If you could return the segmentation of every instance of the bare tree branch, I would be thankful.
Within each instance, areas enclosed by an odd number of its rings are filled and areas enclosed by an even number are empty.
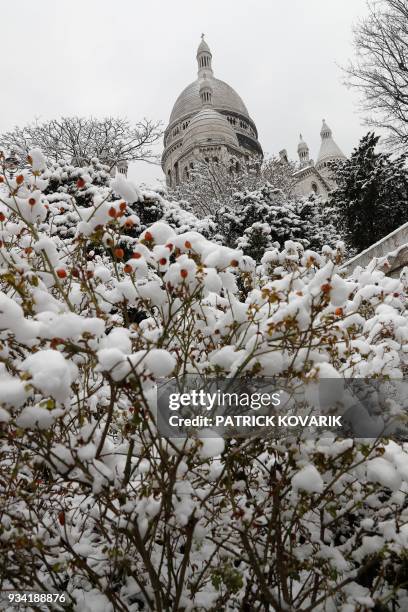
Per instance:
[[[388,133],[387,143],[395,148],[406,150],[408,146],[408,0],[384,0],[368,1],[369,15],[357,24],[354,31],[355,60],[344,69],[347,75],[346,81],[349,86],[357,89],[362,95],[361,107],[365,114],[366,124],[378,128],[385,129]]]
[[[182,183],[171,190],[171,195],[177,200],[184,200],[190,203],[195,213],[199,216],[206,216],[216,213],[222,205],[233,205],[235,194],[246,190],[251,191],[255,190],[267,183],[280,190],[286,195],[290,194],[295,182],[293,175],[295,167],[293,163],[286,163],[275,157],[267,158],[261,165],[258,161],[241,162],[234,159],[233,163],[197,161],[187,177],[185,177]],[[238,171],[235,163],[239,164]]]
[[[93,117],[88,118],[76,117],[64,117],[43,122],[35,122],[21,128],[16,126],[13,130],[0,135],[0,147],[8,150],[15,149],[24,157],[28,154],[29,150],[35,147],[40,148],[50,161],[57,162],[63,160],[80,164],[88,164],[92,158],[97,158],[111,168],[119,162],[130,162],[140,160],[147,161],[151,163],[158,163],[158,158],[152,147],[160,139],[162,132],[160,123],[145,119],[133,125],[126,119],[111,117],[107,117],[100,120]]]

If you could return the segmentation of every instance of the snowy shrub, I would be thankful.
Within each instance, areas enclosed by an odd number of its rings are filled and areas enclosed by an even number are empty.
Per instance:
[[[186,374],[260,377],[266,375],[307,382],[327,376],[400,378],[405,370],[408,330],[402,283],[370,269],[358,270],[352,279],[343,279],[339,272],[343,246],[327,247],[319,254],[294,241],[286,241],[282,250],[271,244],[258,264],[244,252],[209,240],[195,229],[172,226],[176,209],[157,195],[145,194],[126,181],[91,189],[87,170],[76,188],[89,190],[86,203],[74,192],[61,191],[60,200],[48,192],[53,170],[37,170],[0,181],[0,589],[67,592],[67,609],[80,611],[193,610],[325,610],[406,609],[408,605],[406,552],[408,537],[406,500],[408,488],[408,445],[382,441],[274,439],[270,436],[240,440],[188,438],[168,440],[157,435],[155,402],[157,379]],[[155,209],[158,216],[145,228],[143,218]]]
[[[242,248],[245,253],[260,261],[265,250],[275,247],[277,242],[282,248],[287,240],[296,240],[306,247],[320,251],[324,245],[334,246],[339,239],[330,220],[330,215],[324,202],[319,198],[312,196],[298,200],[292,200],[283,194],[281,190],[274,188],[269,184],[265,184],[260,188],[235,194],[233,206],[223,207],[213,217],[218,226],[217,231],[225,237],[223,243],[235,247]]]

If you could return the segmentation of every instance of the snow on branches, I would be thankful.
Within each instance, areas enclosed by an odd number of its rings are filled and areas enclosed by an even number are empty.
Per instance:
[[[259,608],[267,605],[274,610],[351,610],[392,600],[407,607],[405,551],[407,546],[406,509],[408,447],[376,440],[369,444],[349,440],[319,439],[311,442],[264,440],[167,440],[157,435],[155,392],[158,378],[193,373],[199,375],[221,373],[228,377],[274,375],[305,382],[329,375],[402,377],[406,364],[408,325],[402,282],[370,269],[357,271],[350,280],[339,273],[343,246],[327,247],[320,253],[307,249],[298,241],[286,240],[283,250],[271,244],[258,263],[242,250],[219,244],[200,233],[199,220],[173,203],[124,181],[110,184],[96,163],[83,169],[64,167],[24,171],[11,179],[2,174],[0,189],[0,581],[1,589],[65,591],[74,610],[190,610]]]

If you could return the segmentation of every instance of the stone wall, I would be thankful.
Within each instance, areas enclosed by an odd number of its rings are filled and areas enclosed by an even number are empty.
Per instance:
[[[342,268],[341,270],[351,274],[357,266],[366,267],[374,258],[377,259],[376,267],[384,271],[387,275],[394,276],[399,276],[400,271],[404,266],[408,266],[408,223],[406,223],[379,241],[349,260]]]

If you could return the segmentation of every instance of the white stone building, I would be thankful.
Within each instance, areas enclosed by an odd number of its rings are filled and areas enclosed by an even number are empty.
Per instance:
[[[189,178],[191,170],[197,161],[221,161],[231,165],[231,171],[239,171],[241,163],[255,157],[262,159],[263,153],[258,138],[257,128],[240,96],[225,82],[214,77],[212,66],[212,54],[203,36],[197,51],[198,78],[185,88],[177,99],[171,113],[169,123],[164,134],[164,149],[161,162],[168,186],[174,186]],[[324,120],[321,131],[321,145],[316,164],[309,158],[309,149],[301,135],[298,150],[300,169],[295,172],[296,183],[293,190],[296,195],[306,196],[313,192],[325,196],[334,187],[327,164],[331,161],[346,158],[335,142],[330,129]],[[283,161],[287,160],[286,149],[280,152]]]
[[[261,159],[263,154],[258,138],[257,129],[243,101],[233,88],[223,81],[214,77],[212,66],[212,54],[203,36],[197,51],[198,78],[185,88],[175,102],[164,136],[164,151],[162,157],[162,166],[168,186],[173,186],[189,178],[190,172],[197,160],[212,161],[221,161],[231,164],[231,171],[239,171],[241,161],[255,156]]]
[[[311,193],[315,193],[326,197],[328,193],[335,185],[328,166],[329,162],[346,159],[344,155],[334,140],[330,129],[324,119],[320,133],[321,139],[321,144],[316,163],[309,157],[309,148],[301,134],[298,146],[298,153],[300,165],[300,169],[295,172],[296,183],[292,191],[301,196],[306,196]],[[280,152],[281,158],[286,159],[286,150]]]

